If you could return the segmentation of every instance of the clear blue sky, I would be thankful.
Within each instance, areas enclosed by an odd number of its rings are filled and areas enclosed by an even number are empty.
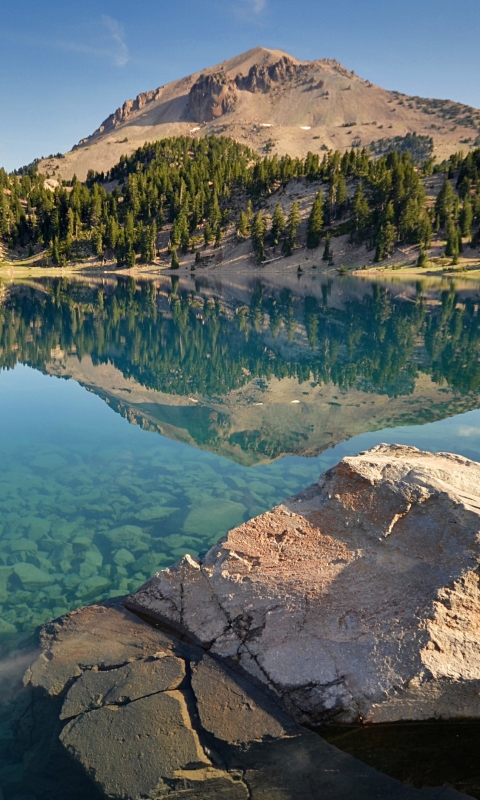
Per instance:
[[[446,97],[480,107],[480,0],[247,0],[81,0],[28,0],[3,5],[0,35],[0,165],[10,170],[31,161],[34,157],[67,150],[82,137],[91,133],[110,112],[136,94],[216,63],[258,45],[282,49],[304,60],[333,56],[360,75],[388,88],[430,97]]]

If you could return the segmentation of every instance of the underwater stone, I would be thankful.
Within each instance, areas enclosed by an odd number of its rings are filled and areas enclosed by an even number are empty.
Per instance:
[[[217,534],[221,534],[238,525],[242,522],[247,508],[242,504],[222,499],[207,505],[194,507],[188,514],[183,526],[185,533],[195,533],[201,536],[208,537]]]
[[[159,566],[168,561],[168,556],[164,553],[146,553],[136,560],[136,568],[141,571],[145,571],[149,575],[154,574]]]
[[[54,453],[48,453],[50,454],[37,455],[30,464],[31,467],[48,471],[52,471],[67,466],[67,461],[62,457]]]
[[[85,601],[94,598],[107,590],[110,586],[110,581],[106,578],[99,576],[92,576],[81,582],[78,586],[77,593],[80,598]]]
[[[0,617],[0,636],[6,634],[16,633],[17,631],[16,626],[11,623]]]
[[[79,574],[82,579],[86,579],[96,574],[98,570],[95,566],[88,562],[84,562],[80,564]]]
[[[135,558],[131,552],[124,548],[120,548],[114,555],[113,560],[118,567],[124,567],[135,562]]]
[[[127,546],[134,547],[140,543],[145,537],[149,538],[143,529],[138,526],[128,524],[105,531],[103,535],[107,537],[113,544],[123,544]]]
[[[92,537],[85,534],[80,535],[76,535],[72,540],[72,545],[75,549],[75,551],[80,551],[83,549],[87,550],[91,548],[92,541]]]
[[[151,522],[163,519],[178,511],[178,508],[162,506],[161,505],[143,509],[133,517],[139,521]]]
[[[261,496],[266,495],[274,495],[276,491],[275,487],[267,483],[260,480],[255,480],[248,483],[248,488],[251,492]]]
[[[11,542],[10,547],[11,552],[17,552],[36,553],[38,550],[38,546],[35,541],[28,539],[24,538],[20,538]]]
[[[41,570],[28,562],[19,562],[13,566],[13,572],[18,578],[25,589],[35,589],[41,586],[52,583],[54,577]]]
[[[85,561],[90,563],[94,565],[99,568],[103,565],[103,557],[101,552],[97,546],[93,544],[90,544],[89,549],[84,552],[83,556]]]

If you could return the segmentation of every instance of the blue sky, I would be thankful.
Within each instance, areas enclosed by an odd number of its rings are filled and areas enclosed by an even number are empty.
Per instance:
[[[285,50],[302,59],[333,57],[362,76],[385,87],[430,97],[447,97],[480,107],[480,49],[477,42],[480,31],[480,0],[290,0],[121,0],[101,2],[90,0],[25,0],[3,5],[0,32],[0,165],[10,170],[31,161],[34,157],[67,150],[82,137],[89,134],[124,100],[259,45]]]

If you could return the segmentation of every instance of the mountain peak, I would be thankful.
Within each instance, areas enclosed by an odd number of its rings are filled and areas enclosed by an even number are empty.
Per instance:
[[[128,100],[104,121],[96,131],[77,145],[61,159],[45,159],[39,166],[42,172],[54,177],[85,179],[88,170],[107,171],[124,155],[128,155],[146,142],[179,135],[202,136],[210,134],[230,136],[258,151],[304,157],[308,151],[316,153],[330,149],[343,151],[355,147],[371,147],[377,153],[414,133],[418,134],[439,159],[446,158],[452,153],[474,147],[480,133],[480,110],[446,100],[431,100],[386,90],[361,78],[334,59],[301,61],[282,50],[258,46],[225,61]]]
[[[233,77],[239,74],[244,74],[248,73],[252,66],[267,66],[275,63],[286,57],[295,64],[300,64],[299,60],[284,51],[276,49],[271,49],[260,46],[258,46],[230,59],[223,62],[216,67],[212,67],[211,70],[223,69],[228,74]]]

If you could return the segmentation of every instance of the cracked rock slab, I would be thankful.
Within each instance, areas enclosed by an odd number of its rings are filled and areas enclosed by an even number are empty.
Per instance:
[[[59,738],[67,750],[93,778],[95,783],[108,798],[120,798],[127,800],[140,800],[156,790],[168,789],[164,779],[174,779],[178,770],[204,766],[210,763],[200,745],[196,732],[192,729],[185,699],[180,691],[167,691],[139,699],[124,706],[107,706],[81,715],[65,725]]]
[[[159,656],[146,660],[134,661],[119,668],[101,671],[97,669],[88,670],[81,675],[68,692],[62,707],[60,719],[67,719],[102,706],[113,705],[122,705],[159,692],[178,688],[185,678],[185,661],[173,656]]]
[[[298,733],[298,729],[292,723],[291,719],[270,701],[267,702],[264,694],[243,678],[206,654],[192,669],[192,688],[195,694],[200,721],[203,728],[220,740],[232,744],[245,744],[266,739],[277,739]]]
[[[26,673],[24,695],[19,708],[19,726],[24,740],[25,792],[41,800],[148,800],[311,800],[378,799],[385,800],[453,800],[464,796],[450,789],[420,790],[407,787],[349,756],[293,722],[270,696],[251,684],[247,678],[197,646],[191,646],[148,625],[123,608],[113,605],[84,608],[40,629],[41,653]],[[21,754],[20,740],[15,742],[16,753]]]
[[[187,556],[175,566],[156,575],[125,603],[127,607],[177,628],[214,654],[231,661],[281,696],[284,706],[300,722],[316,723],[369,721],[378,722],[440,718],[480,717],[480,577],[480,464],[448,453],[433,454],[398,445],[380,445],[360,455],[343,459],[314,485],[278,507],[234,529],[207,553],[202,562]]]

